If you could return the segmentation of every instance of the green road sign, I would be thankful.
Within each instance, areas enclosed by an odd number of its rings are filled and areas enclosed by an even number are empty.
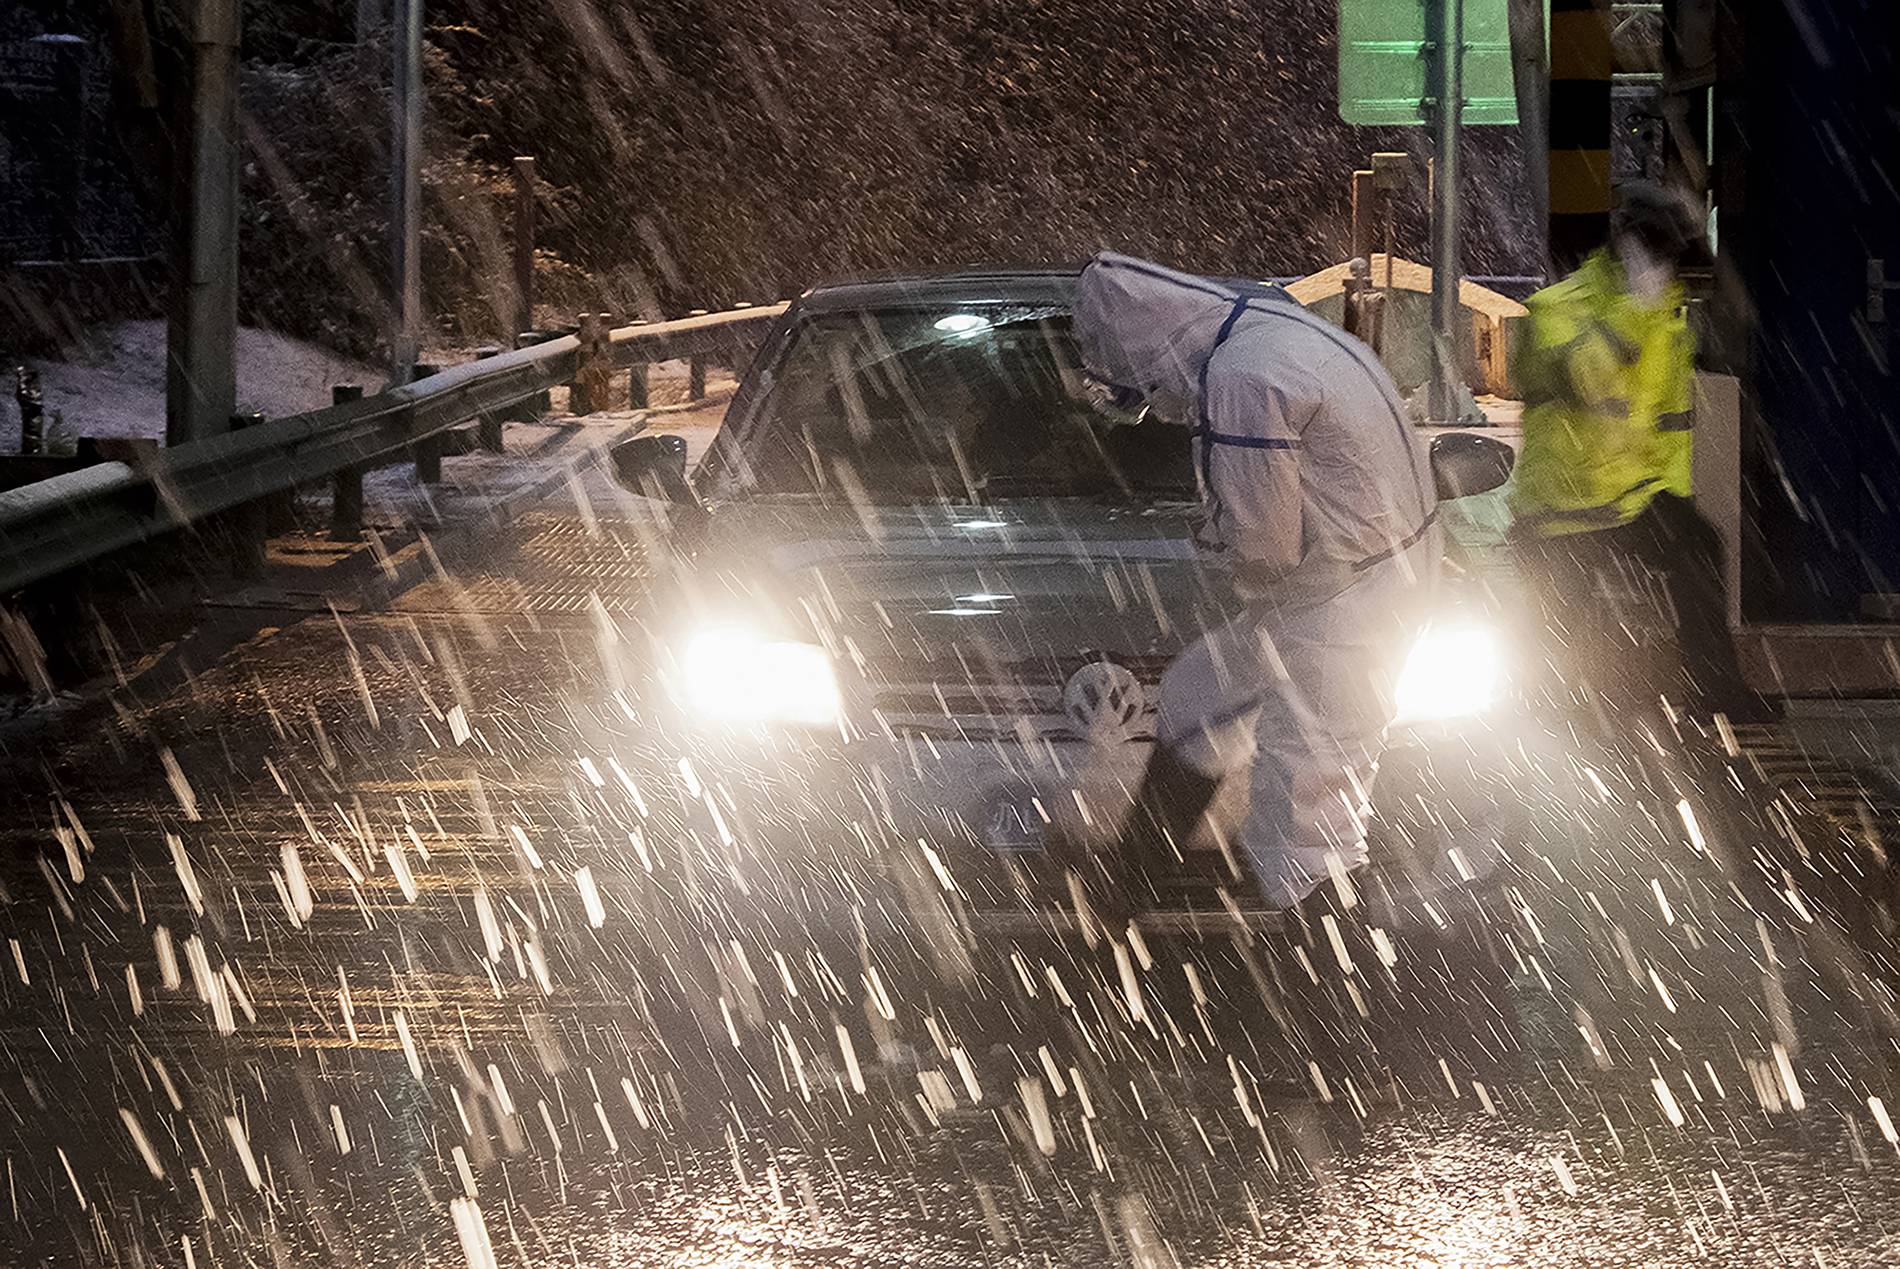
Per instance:
[[[1349,123],[1367,125],[1422,125],[1427,123],[1428,59],[1426,54],[1427,4],[1438,0],[1339,0],[1339,114]],[[1465,55],[1463,72],[1465,91],[1464,124],[1516,124],[1518,120],[1512,72],[1507,0],[1464,0]]]

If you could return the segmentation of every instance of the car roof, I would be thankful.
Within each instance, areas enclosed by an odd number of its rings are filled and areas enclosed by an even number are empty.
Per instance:
[[[802,295],[797,305],[805,315],[882,309],[931,309],[952,305],[991,302],[1072,305],[1081,266],[1020,266],[1016,267],[981,267],[926,274],[891,274],[845,279],[818,285]],[[1243,293],[1283,287],[1298,278],[1253,279],[1216,276],[1209,279]]]
[[[798,307],[807,314],[857,311],[869,309],[936,308],[948,305],[994,302],[1071,305],[1080,268],[1045,267],[971,269],[933,274],[898,275],[844,280],[815,287],[799,299]]]

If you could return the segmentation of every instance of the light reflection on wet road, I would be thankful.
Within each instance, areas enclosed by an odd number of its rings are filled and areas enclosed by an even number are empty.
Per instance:
[[[878,828],[848,795],[818,806],[795,789],[713,816],[723,773],[684,775],[648,719],[604,696],[588,620],[446,617],[307,621],[247,648],[126,728],[66,738],[50,764],[66,801],[34,793],[10,809],[0,965],[0,1243],[6,1264],[152,1264],[541,1265],[1888,1263],[1896,1256],[1892,977],[1873,906],[1848,909],[1849,939],[1819,939],[1830,877],[1872,866],[1823,834],[1758,875],[1788,880],[1746,903],[1682,837],[1669,807],[1615,809],[1551,815],[1484,942],[1399,937],[1398,971],[1359,966],[1376,1019],[1377,1056],[1327,1050],[1320,1082],[1265,1002],[1298,994],[1302,964],[1283,939],[1154,938],[1146,965],[1120,966],[1076,937],[971,938],[951,954],[918,935],[902,895],[880,885]]]

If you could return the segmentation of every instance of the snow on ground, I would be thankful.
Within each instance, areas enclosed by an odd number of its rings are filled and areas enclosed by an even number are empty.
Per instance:
[[[28,359],[28,364],[41,371],[49,436],[55,410],[63,415],[62,432],[69,437],[163,437],[165,424],[166,323],[161,319],[120,322],[96,328],[86,346],[72,350],[64,360]],[[271,416],[290,414],[328,405],[332,384],[356,383],[373,393],[384,385],[385,373],[303,341],[271,331],[241,327],[238,334],[238,407],[240,412],[259,411]],[[0,448],[11,452],[18,447],[18,417],[8,408]]]
[[[164,437],[166,326],[163,320],[136,320],[96,327],[86,346],[71,351],[65,359],[26,359],[42,376],[49,441],[85,437]],[[371,395],[387,385],[387,372],[307,342],[267,330],[241,327],[238,334],[238,410],[276,417],[328,406],[333,384],[359,384]],[[649,372],[649,391],[654,406],[682,402],[687,396],[687,367],[683,361],[655,364]],[[0,411],[0,452],[16,452],[20,435],[10,393]],[[473,354],[432,349],[429,354],[441,365],[468,359]],[[711,377],[715,389],[729,378],[717,369]],[[64,416],[58,434],[53,431],[54,411]],[[566,393],[556,389],[555,407],[562,407]]]
[[[625,498],[598,457],[612,444],[638,432],[679,435],[687,441],[689,467],[697,465],[718,433],[736,385],[729,374],[715,369],[708,376],[708,397],[701,403],[687,403],[685,363],[663,363],[653,367],[650,382],[657,408],[647,411],[610,410],[579,418],[557,412],[535,423],[508,423],[504,432],[506,456],[475,453],[444,460],[441,485],[425,486],[416,481],[413,463],[399,461],[364,474],[364,522],[384,530],[454,521],[502,503],[517,503],[532,490],[527,502],[551,501],[568,512],[581,504],[602,515],[623,504]],[[302,496],[319,520],[326,516],[330,489],[321,484],[307,489]],[[667,368],[678,364],[677,376]]]

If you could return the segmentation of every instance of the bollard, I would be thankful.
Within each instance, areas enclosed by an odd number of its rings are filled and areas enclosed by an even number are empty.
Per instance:
[[[419,440],[411,447],[414,457],[416,478],[421,483],[434,485],[441,482],[442,437],[439,433]],[[418,362],[414,367],[411,379],[412,383],[438,373],[441,367],[431,364]]]
[[[493,453],[504,453],[503,420],[510,415],[508,411],[490,412],[485,411],[479,419],[476,430],[478,444],[483,450]],[[501,355],[501,347],[494,345],[485,345],[475,350],[475,359],[485,360]]]
[[[19,453],[23,455],[35,455],[42,452],[44,444],[44,400],[40,372],[20,365],[15,371],[15,394],[21,421],[21,433]]]
[[[333,540],[354,540],[361,535],[363,516],[363,496],[362,469],[354,467],[338,470],[333,476],[333,503],[330,535]],[[338,405],[362,399],[364,389],[359,385],[335,385],[332,390],[333,404]]]

